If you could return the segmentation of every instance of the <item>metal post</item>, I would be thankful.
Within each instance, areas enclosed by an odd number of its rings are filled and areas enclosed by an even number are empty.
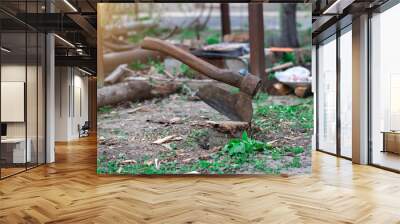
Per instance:
[[[222,3],[220,4],[221,18],[221,22],[222,38],[222,40],[224,36],[231,33],[231,29],[230,18],[229,4],[227,3]]]

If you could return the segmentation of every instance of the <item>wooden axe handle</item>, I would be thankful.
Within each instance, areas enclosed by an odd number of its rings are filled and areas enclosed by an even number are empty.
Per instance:
[[[260,83],[260,79],[257,77],[250,74],[244,77],[238,73],[227,70],[220,69],[213,65],[201,59],[186,51],[167,42],[156,38],[146,37],[142,43],[141,42],[141,47],[145,49],[158,51],[170,56],[186,64],[193,69],[207,76],[212,79],[228,84],[232,86],[237,87],[242,91],[252,96],[256,93],[259,87]]]

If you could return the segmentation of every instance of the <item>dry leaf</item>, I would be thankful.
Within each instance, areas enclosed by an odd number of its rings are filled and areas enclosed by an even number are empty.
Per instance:
[[[184,174],[200,174],[200,172],[196,171],[193,171],[189,172]]]
[[[136,164],[137,162],[137,161],[132,159],[130,160],[125,160],[120,163],[122,164]]]
[[[155,169],[156,167],[157,171],[160,167],[160,163],[161,163],[157,158],[154,160],[155,165]]]
[[[170,121],[169,119],[169,124],[178,124],[182,123],[182,119],[178,117],[176,117],[172,118]]]
[[[146,165],[150,166],[154,164],[153,160],[149,160],[145,162]]]
[[[193,159],[194,158],[190,158],[182,160],[183,163],[188,163],[192,161]]]

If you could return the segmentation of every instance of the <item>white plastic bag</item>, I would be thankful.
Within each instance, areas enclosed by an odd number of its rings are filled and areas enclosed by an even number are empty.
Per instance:
[[[282,72],[276,72],[275,75],[276,79],[281,82],[291,86],[294,87],[300,85],[307,85],[311,84],[312,80],[311,73],[308,69],[305,68],[300,66],[296,66],[288,69]]]

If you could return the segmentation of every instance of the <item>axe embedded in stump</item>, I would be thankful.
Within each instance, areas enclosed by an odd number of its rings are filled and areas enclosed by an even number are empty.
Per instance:
[[[260,87],[261,81],[258,77],[250,74],[243,76],[238,72],[218,68],[211,64],[197,57],[192,54],[165,41],[159,39],[146,37],[140,46],[145,49],[158,51],[174,58],[186,64],[193,69],[205,75],[210,78],[232,86],[239,88],[240,92],[235,93],[213,85],[208,85],[200,89],[197,94],[203,101],[232,120],[251,122],[253,110],[252,107],[252,97],[256,94]]]

